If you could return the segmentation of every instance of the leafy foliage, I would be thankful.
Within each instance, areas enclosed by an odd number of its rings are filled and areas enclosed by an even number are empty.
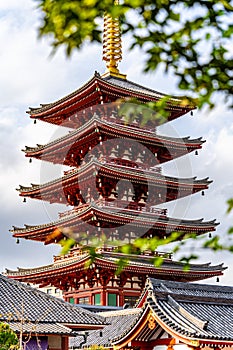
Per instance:
[[[17,336],[10,328],[8,324],[4,323],[0,323],[0,350],[15,350],[19,348],[18,345],[18,340]]]
[[[68,55],[75,49],[79,49],[85,41],[94,42],[101,42],[101,29],[99,24],[106,10],[114,16],[120,16],[124,33],[131,32],[131,49],[140,46],[142,53],[146,54],[145,71],[152,71],[162,64],[166,71],[172,70],[177,77],[179,88],[188,92],[192,91],[191,97],[195,97],[199,108],[206,104],[213,108],[213,98],[216,92],[222,92],[228,101],[232,101],[233,87],[233,54],[232,49],[233,27],[233,1],[215,0],[199,1],[195,0],[181,1],[156,0],[152,1],[144,0],[124,0],[121,5],[113,5],[113,0],[82,0],[78,1],[72,0],[35,0],[42,11],[42,23],[40,29],[40,35],[50,35],[54,49],[60,46],[64,46]]]

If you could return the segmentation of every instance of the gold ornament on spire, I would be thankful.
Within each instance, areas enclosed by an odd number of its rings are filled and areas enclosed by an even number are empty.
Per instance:
[[[118,17],[113,19],[111,15],[105,13],[104,19],[104,23],[103,44],[103,58],[106,62],[107,72],[103,76],[110,75],[126,79],[126,75],[119,73],[118,64],[122,58],[122,51],[121,34],[119,21]],[[118,5],[120,0],[115,0],[114,4]]]

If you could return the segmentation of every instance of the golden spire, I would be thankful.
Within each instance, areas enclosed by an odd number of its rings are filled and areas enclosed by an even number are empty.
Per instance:
[[[105,60],[107,69],[106,73],[103,75],[104,77],[110,75],[125,79],[126,79],[126,75],[119,73],[118,67],[118,63],[122,60],[122,53],[121,34],[119,21],[118,17],[113,19],[111,15],[105,13],[104,19],[104,23],[103,44],[103,60]],[[115,0],[114,2],[117,6],[119,4],[119,0]]]

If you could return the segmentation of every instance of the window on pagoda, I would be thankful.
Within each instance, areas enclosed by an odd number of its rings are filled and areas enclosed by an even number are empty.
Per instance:
[[[78,299],[79,304],[90,304],[90,302],[89,297],[82,297]]]
[[[101,305],[101,297],[100,293],[96,293],[98,294],[94,294],[94,304],[97,305]]]
[[[74,304],[75,302],[74,298],[70,297],[72,298],[69,298],[69,303]]]
[[[125,295],[124,298],[124,303],[126,303],[133,307],[136,302],[138,298],[137,296],[129,296]]]
[[[117,295],[114,293],[108,293],[108,306],[117,306]]]

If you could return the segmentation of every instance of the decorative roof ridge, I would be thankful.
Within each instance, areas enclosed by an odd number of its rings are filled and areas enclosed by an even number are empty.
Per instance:
[[[175,328],[174,315],[176,311],[179,315],[179,311],[173,309],[172,317],[167,311],[167,309],[163,304],[159,303],[159,300],[156,295],[152,294],[149,294],[146,301],[151,310],[155,310],[157,318],[162,322],[168,325],[168,327],[172,328],[173,329]],[[186,319],[179,318],[178,327],[175,331],[178,331],[180,334],[179,329],[182,329],[182,332],[189,333],[189,336],[196,336],[192,327],[192,323],[188,319],[188,323]],[[196,328],[196,324],[194,324],[195,329]],[[166,298],[167,300],[167,295]]]
[[[134,306],[134,308],[140,308],[140,309],[142,308],[149,293],[148,282],[148,276],[147,279],[143,289],[141,293]]]
[[[57,144],[62,141],[63,142],[77,135],[82,131],[86,130],[87,131],[93,127],[102,126],[107,126],[114,130],[116,129],[119,133],[119,129],[123,131],[129,131],[133,132],[134,131],[141,136],[145,136],[147,137],[151,136],[162,141],[178,142],[183,141],[184,143],[193,144],[200,143],[202,144],[207,141],[201,139],[203,137],[192,139],[188,136],[189,137],[180,137],[180,138],[161,135],[156,134],[155,132],[142,130],[138,128],[131,126],[105,121],[100,119],[98,115],[95,113],[92,118],[85,123],[80,127],[67,133],[67,134],[61,137],[46,144],[33,147],[25,146],[25,149],[22,149],[23,152],[30,152],[42,150]],[[92,123],[98,123],[95,125]]]
[[[172,259],[167,257],[172,254],[170,253],[156,251],[155,254],[155,255],[135,254],[128,254],[117,252],[111,252],[101,251],[100,254],[104,256],[109,255],[123,256],[130,259],[130,258],[134,258],[137,260],[143,259],[150,260],[154,258],[160,256],[158,257],[163,257],[168,260],[170,261]]]
[[[133,85],[138,88],[147,90],[152,93],[158,94],[158,97],[169,97],[170,100],[173,100],[181,103],[181,100],[185,97],[183,96],[179,96],[171,95],[164,93],[158,91],[153,89],[154,88],[149,88],[142,85],[134,82],[128,79],[122,79],[124,78],[109,75],[105,77],[101,77],[102,80],[106,81],[112,85],[112,86],[116,86],[117,85],[110,81],[113,80],[118,80],[120,81],[129,83]],[[186,108],[190,110],[192,109],[196,109],[196,106],[192,105],[184,105],[178,107],[181,107]],[[137,91],[141,92],[143,94],[140,90]],[[146,94],[144,93],[144,95],[148,95]],[[129,89],[128,89],[126,90],[131,90]]]
[[[156,269],[158,275],[161,271],[169,270],[167,271],[169,271],[185,273],[184,268],[185,264],[181,262],[168,259],[165,258],[163,263],[158,267],[154,265],[153,261],[143,262],[143,260],[139,261],[133,261],[129,259],[128,263],[125,268],[129,267],[130,268],[135,266],[143,268],[152,269]],[[221,272],[228,268],[226,267],[222,267],[223,264],[219,265],[211,265],[205,266],[208,264],[199,264],[201,265],[196,264],[194,265],[190,264],[190,268],[189,272],[198,273],[206,273],[214,271],[219,271]],[[110,257],[102,256],[95,259],[97,260],[104,261],[107,263],[115,263],[118,261],[117,257]],[[150,259],[151,260],[156,257],[151,256]],[[125,258],[127,261],[127,254]],[[143,259],[145,259],[144,256]]]
[[[101,167],[107,167],[128,170],[128,171],[145,173],[157,174],[155,175],[159,178],[164,178],[169,181],[173,181],[173,180],[178,182],[182,181],[186,183],[204,183],[209,184],[213,182],[213,180],[209,180],[209,177],[202,178],[197,180],[197,176],[189,177],[181,177],[181,178],[169,176],[170,175],[165,175],[150,168],[150,169],[137,168],[133,168],[129,166],[123,165],[125,166],[122,166],[118,164],[116,165],[115,163],[106,161],[104,163],[100,161],[95,157],[93,157],[91,161],[85,164],[86,165],[92,162],[97,165],[101,165]]]
[[[112,170],[124,170],[124,173],[127,172],[134,175],[142,175],[147,174],[148,178],[150,177],[154,179],[163,180],[170,182],[174,182],[180,185],[184,184],[184,185],[188,184],[194,185],[198,184],[202,184],[207,185],[213,182],[213,180],[207,180],[210,178],[208,177],[201,179],[196,179],[196,177],[185,178],[181,178],[164,175],[155,171],[148,169],[136,168],[132,168],[129,166],[122,166],[118,164],[116,165],[115,163],[106,161],[104,162],[99,161],[94,155],[91,160],[84,164],[81,164],[79,168],[72,169],[72,171],[68,171],[64,172],[64,175],[60,177],[47,182],[42,184],[32,184],[31,182],[31,187],[22,185],[19,185],[19,188],[16,188],[17,191],[22,192],[24,191],[29,192],[39,189],[42,189],[50,185],[52,185],[68,179],[80,174],[89,167],[94,166],[101,166],[101,171],[105,168]]]
[[[198,295],[194,296],[189,294],[190,295],[181,294],[173,292],[171,294],[173,298],[177,301],[184,303],[203,304],[211,304],[212,306],[213,302],[215,305],[232,305],[233,307],[233,298],[228,298],[224,296],[223,297],[219,296],[207,295],[209,296],[202,296]],[[193,283],[191,282],[190,282],[188,283]]]
[[[70,99],[75,98],[75,96],[85,90],[91,84],[96,82],[101,82],[106,83],[113,87],[123,88],[110,81],[114,79],[121,81],[134,85],[136,88],[140,88],[157,95],[158,98],[165,96],[169,97],[169,99],[180,103],[177,107],[184,109],[188,109],[188,111],[197,108],[192,105],[184,105],[186,106],[181,105],[181,100],[183,96],[177,96],[165,94],[155,90],[143,86],[130,80],[124,79],[110,75],[106,77],[101,77],[99,73],[95,71],[94,75],[85,83],[79,88],[70,93],[63,97],[53,102],[49,103],[40,104],[40,107],[29,107],[27,113],[31,115],[34,114],[39,114],[40,112],[44,112],[61,104]],[[148,93],[143,92],[139,90],[134,91],[129,88],[124,88],[125,90],[130,91],[136,92],[135,91],[139,92],[146,97],[150,96],[154,97]]]
[[[205,321],[202,320],[193,315],[182,307],[182,306],[178,304],[174,298],[173,299],[171,295],[168,295],[168,303],[176,310],[182,315],[194,324],[203,330],[205,330],[206,326],[208,325],[208,321],[205,320]],[[170,294],[170,291],[169,292]]]
[[[130,268],[136,266],[139,268],[139,267],[146,268],[153,268],[159,271],[164,269],[161,267],[157,267],[153,264],[152,263],[149,267],[148,264],[142,262],[138,262],[132,261],[129,260],[128,264],[127,263],[125,267],[126,271],[128,266]],[[117,259],[113,257],[112,259],[109,257],[98,257],[96,258],[97,262],[98,260],[102,262],[105,261],[107,263],[111,263],[116,266],[116,264],[119,259]],[[127,260],[127,257],[126,258]]]
[[[142,313],[143,309],[141,308],[128,308],[130,309],[117,310],[107,311],[103,311],[96,313],[99,315],[103,317],[112,317],[132,315],[136,315]]]
[[[207,221],[202,221],[204,220],[203,218],[199,219],[185,219],[173,218],[163,215],[162,216],[159,214],[161,220],[168,222],[170,221],[181,224],[197,224],[199,223],[205,226],[206,225],[211,225],[209,224],[216,226],[220,224],[221,223],[216,223],[216,219],[211,220]],[[93,202],[91,204],[94,209],[100,210],[107,213],[111,210],[111,213],[114,209],[114,207],[109,208],[104,206],[100,206],[97,204]],[[134,210],[121,208],[121,209],[129,212],[129,214],[134,212]],[[155,213],[146,212],[143,212],[144,215],[150,215]],[[117,210],[120,208],[116,207]],[[122,215],[125,215],[123,212]]]
[[[86,253],[79,256],[76,256],[69,258],[62,259],[61,261],[56,261],[52,264],[37,267],[33,268],[23,268],[19,267],[15,270],[6,269],[4,274],[13,276],[26,275],[29,273],[32,274],[36,274],[42,272],[55,270],[60,268],[73,266],[77,264],[83,263],[91,257]],[[201,265],[196,264],[194,265],[190,264],[190,271],[198,272],[197,269],[207,265],[207,268],[203,270],[198,270],[201,271],[206,272],[214,270],[223,270],[227,269],[221,266],[224,264],[210,266],[207,264],[199,264]],[[115,263],[116,257],[110,258],[112,257],[107,257],[102,253],[100,253],[100,256],[96,257],[95,261],[98,266],[98,261],[102,262],[111,263]],[[157,270],[157,272],[166,270],[168,267],[170,271],[174,271],[174,268],[165,266],[162,263],[161,267],[156,267],[152,262],[149,267]],[[128,265],[126,265],[130,267],[135,266],[135,265],[139,267],[148,268],[148,264],[141,262],[136,262],[129,260]],[[172,265],[181,265],[177,267],[182,268],[184,264],[178,261],[174,261],[170,259],[165,259],[167,263],[169,263]],[[125,257],[130,259],[133,255],[127,255]],[[153,255],[147,258],[149,259],[153,259]],[[167,290],[172,294],[176,295],[174,292]],[[139,258],[145,258],[145,256],[139,256]]]
[[[93,122],[96,122],[100,120],[97,116],[95,112],[93,116],[93,117],[77,129],[71,130],[72,131],[68,131],[68,133],[46,144],[40,145],[34,146],[36,147],[25,146],[25,149],[22,149],[23,152],[39,150],[41,150],[47,147],[50,147],[59,143],[59,142],[68,140],[74,136],[78,135],[81,132],[79,131],[85,130],[88,126],[92,126]]]
[[[169,289],[169,293],[174,297],[176,301],[181,301],[190,300],[190,296],[192,298],[192,302],[211,302],[213,300],[221,304],[225,301],[227,303],[233,304],[233,286],[224,286],[224,292],[223,290],[223,286],[219,286],[210,284],[196,283],[190,282],[190,283],[174,281],[169,281],[161,280],[153,278],[148,278],[147,283],[147,288],[150,288],[156,295],[160,295],[161,291],[156,291],[155,288],[160,286],[161,287],[166,286],[166,290],[164,290],[164,293],[167,294]],[[205,292],[209,294],[205,296],[198,295],[194,295],[193,291],[198,292],[196,291]],[[186,294],[182,293],[182,290],[185,290]],[[217,292],[221,295],[216,296]],[[223,263],[218,266],[223,266]],[[231,297],[229,300],[229,295]]]
[[[75,257],[63,259],[63,260],[55,262],[54,263],[42,266],[30,268],[25,268],[17,267],[17,270],[4,269],[6,270],[5,274],[24,275],[28,274],[26,273],[34,274],[39,273],[43,271],[47,271],[56,269],[57,268],[66,267],[71,266],[77,263],[81,263],[89,259],[89,258],[88,254],[84,254],[79,258],[81,259],[77,260],[77,256]]]
[[[113,122],[111,122],[104,120],[100,120],[98,117],[98,122],[100,122],[100,124],[112,127],[113,126],[117,127],[117,130],[122,129],[130,130],[134,131],[138,134],[139,133],[143,135],[150,136],[150,135],[158,138],[159,139],[163,140],[176,142],[180,140],[181,140],[188,143],[204,143],[207,141],[203,140],[202,141],[202,137],[199,137],[194,139],[190,139],[190,136],[182,137],[176,137],[161,135],[155,133],[157,132],[142,129],[130,125],[130,126],[122,124],[118,124]]]
[[[112,85],[115,86],[117,85],[110,81],[111,80],[119,80],[123,82],[125,82],[125,79],[122,78],[109,75],[110,76],[102,77],[101,78],[102,80],[107,81]],[[166,96],[170,96],[170,95],[163,93],[160,92],[151,88],[148,88],[146,87],[147,90],[151,92],[156,93],[165,97]],[[145,86],[142,85],[138,83],[136,83],[128,79],[127,78],[127,82],[137,87],[145,89]],[[173,96],[175,100],[176,99],[179,100],[179,97],[175,98],[177,97]]]
[[[118,217],[135,217],[136,214],[137,216],[139,212],[131,209],[127,209],[121,208],[122,212],[120,212],[118,207],[109,207],[100,206],[93,202],[88,203],[90,204],[83,205],[67,212],[68,215],[64,215],[64,217],[49,223],[38,225],[25,225],[25,228],[20,228],[13,226],[14,228],[9,231],[15,233],[18,231],[31,231],[31,229],[40,228],[45,228],[53,226],[61,226],[65,222],[66,222],[68,217],[72,218],[76,216],[80,213],[84,214],[86,212],[93,209],[106,214],[112,214],[116,209],[118,212]],[[210,225],[216,226],[220,223],[216,223],[216,219],[203,222],[203,218],[201,219],[183,219],[173,218],[162,215],[158,213],[148,212],[141,212],[141,214],[146,216],[149,222],[154,222],[154,218],[155,214],[159,217],[159,221],[169,223],[172,225],[177,224],[181,225],[185,225],[200,224],[200,227],[204,227]]]

